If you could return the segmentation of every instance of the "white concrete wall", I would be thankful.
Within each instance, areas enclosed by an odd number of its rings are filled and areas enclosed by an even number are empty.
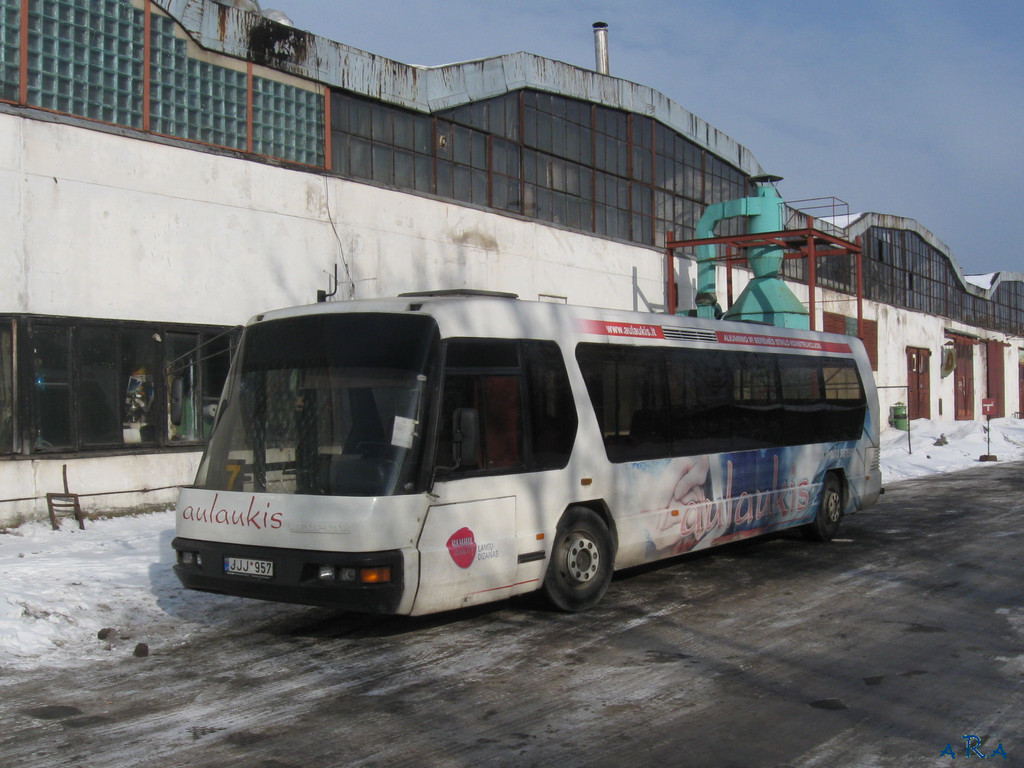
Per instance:
[[[633,308],[635,268],[642,293],[663,303],[662,256],[659,251],[592,237],[536,223],[368,185],[75,127],[0,114],[0,224],[5,234],[5,268],[12,276],[0,285],[0,311],[162,321],[235,324],[264,309],[313,302],[337,264],[341,285],[337,298],[379,297],[410,290],[461,287],[512,291],[531,299],[543,293],[567,297],[569,302]]]
[[[83,494],[80,500],[83,510],[88,514],[101,516],[123,510],[166,508],[174,505],[178,492],[172,486],[192,483],[201,457],[201,452],[182,452],[72,458],[39,458],[0,461],[0,496],[4,499],[20,499],[0,504],[0,528],[15,525],[25,520],[48,518],[46,492],[63,492],[63,466],[67,466],[68,489],[74,493]]]
[[[907,378],[906,347],[917,347],[931,349],[930,365],[931,413],[933,419],[944,418],[952,420],[954,415],[952,376],[942,379],[940,374],[941,362],[941,348],[945,341],[944,328],[948,321],[921,313],[897,311],[892,307],[871,302],[865,302],[865,316],[878,321],[878,369],[875,382],[881,387],[906,387]],[[899,403],[908,404],[908,394],[906,389],[883,389],[878,390],[883,426],[890,412],[890,407]],[[943,416],[939,417],[940,400]]]

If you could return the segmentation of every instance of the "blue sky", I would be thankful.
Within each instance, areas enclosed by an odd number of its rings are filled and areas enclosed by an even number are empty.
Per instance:
[[[767,171],[785,177],[778,189],[786,200],[833,196],[848,202],[851,212],[872,211],[914,218],[949,246],[966,273],[1024,269],[1024,211],[1020,210],[1024,177],[1024,6],[1020,0],[861,0],[857,3],[747,0],[522,1],[455,0],[262,0],[262,7],[284,10],[299,28],[407,64],[437,65],[523,51],[589,68],[594,66],[592,22],[609,23],[611,74],[654,88],[749,148]]]

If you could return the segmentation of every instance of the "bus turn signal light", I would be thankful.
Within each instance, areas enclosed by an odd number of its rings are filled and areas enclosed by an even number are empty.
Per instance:
[[[391,579],[391,570],[390,566],[382,566],[378,567],[364,567],[360,569],[360,581],[364,584],[369,584],[390,583]]]

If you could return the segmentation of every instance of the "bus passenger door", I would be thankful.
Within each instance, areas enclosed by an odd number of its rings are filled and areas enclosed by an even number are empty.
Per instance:
[[[418,590],[412,613],[416,615],[502,599],[510,596],[515,580],[518,559],[516,541],[516,497],[509,496],[468,502],[435,505],[429,508],[419,541],[420,574]]]

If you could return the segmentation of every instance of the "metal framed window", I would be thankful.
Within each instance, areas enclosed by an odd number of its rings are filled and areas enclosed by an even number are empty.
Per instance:
[[[0,440],[7,438],[14,444],[18,435],[6,423],[23,413],[26,426],[25,454],[101,450],[151,450],[179,445],[200,444],[208,437],[227,370],[233,343],[231,329],[144,323],[25,316],[25,355],[11,354],[10,366],[0,360]],[[19,363],[31,385],[25,398],[18,402],[16,390],[6,387],[5,371]],[[5,350],[4,326],[0,326],[0,352]]]

